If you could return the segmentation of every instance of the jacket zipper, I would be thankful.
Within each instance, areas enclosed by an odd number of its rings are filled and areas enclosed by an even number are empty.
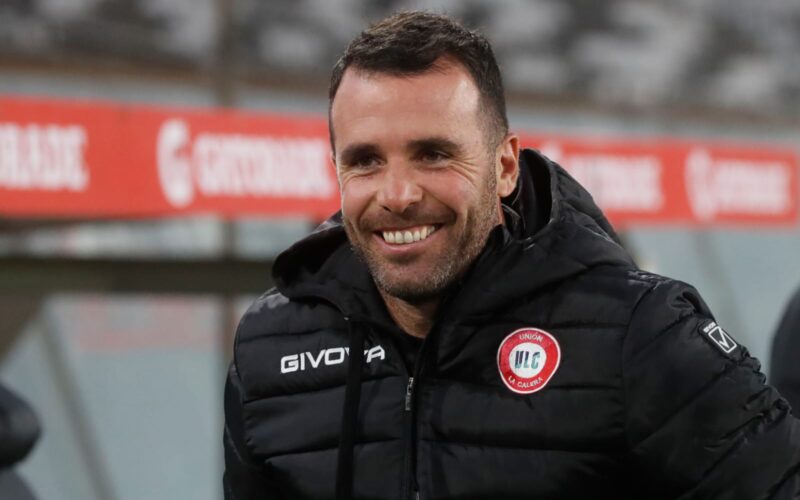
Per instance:
[[[417,481],[416,460],[417,446],[415,391],[419,384],[426,348],[429,343],[429,339],[434,330],[432,329],[424,340],[416,357],[413,370],[409,377],[406,387],[405,401],[404,406],[407,425],[406,432],[407,440],[405,448],[404,470],[402,494],[402,500],[420,500],[419,486]]]
[[[415,441],[416,439],[414,411],[414,386],[415,378],[413,375],[409,377],[406,387],[404,406],[404,420],[406,424],[405,434],[406,438],[404,453],[403,482],[403,487],[401,490],[401,500],[407,500],[413,498],[411,494],[415,494],[418,500],[418,491],[415,491],[416,481],[416,472],[414,468]]]
[[[421,500],[417,478],[417,451],[415,389],[419,387],[421,374],[428,345],[432,336],[437,334],[441,324],[444,324],[444,317],[439,317],[424,340],[417,354],[412,372],[409,377],[406,387],[405,404],[406,437],[404,465],[403,485],[401,489],[402,495],[401,500]],[[446,307],[453,297],[441,303],[440,307]]]
[[[413,390],[414,382],[414,376],[410,376],[408,382],[406,389],[405,404],[405,411],[410,412],[412,409]]]

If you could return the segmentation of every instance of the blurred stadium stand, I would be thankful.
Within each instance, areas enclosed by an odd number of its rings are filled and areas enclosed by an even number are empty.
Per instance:
[[[796,0],[438,0],[425,2],[406,0],[0,0],[0,96],[29,95],[194,107],[228,106],[250,110],[325,116],[327,77],[342,48],[364,25],[393,11],[419,7],[449,13],[484,31],[493,42],[506,79],[512,126],[529,131],[584,136],[700,138],[777,145],[800,152],[800,3]],[[0,216],[0,379],[31,402],[41,417],[45,435],[20,471],[43,500],[221,499],[221,391],[235,319],[253,296],[269,286],[269,264],[278,251],[308,231],[314,221],[295,219],[198,217],[136,221],[11,219]],[[630,227],[624,237],[643,267],[689,281],[699,288],[726,329],[765,362],[780,309],[800,279],[800,229],[796,226],[776,228]]]
[[[689,112],[726,110],[795,120],[800,110],[800,4],[793,0],[611,0],[600,4],[584,0],[507,0],[498,4],[485,1],[438,0],[422,2],[410,0],[364,2],[353,0],[275,0],[268,2],[253,0],[170,0],[5,0],[0,7],[0,52],[5,59],[64,67],[102,64],[118,68],[140,66],[162,71],[205,74],[214,66],[219,49],[235,60],[236,75],[262,82],[304,82],[314,88],[323,87],[330,68],[344,44],[370,20],[379,18],[391,11],[423,7],[430,10],[448,12],[485,31],[493,41],[511,94],[547,98],[551,100],[651,108],[676,108]],[[229,5],[229,48],[218,42],[220,5]]]

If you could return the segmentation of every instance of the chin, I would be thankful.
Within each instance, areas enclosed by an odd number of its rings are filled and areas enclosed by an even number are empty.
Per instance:
[[[377,285],[384,293],[410,303],[414,303],[427,302],[438,297],[446,290],[452,280],[445,280],[443,276],[435,276],[435,273],[421,274],[430,278],[423,280],[406,280],[394,273],[379,272],[373,274]],[[410,270],[398,273],[405,276],[412,275],[420,275],[421,273]]]
[[[443,291],[438,289],[421,288],[417,286],[406,285],[391,286],[387,287],[380,285],[378,285],[383,291],[387,295],[394,297],[410,304],[419,304],[429,302],[439,297]]]

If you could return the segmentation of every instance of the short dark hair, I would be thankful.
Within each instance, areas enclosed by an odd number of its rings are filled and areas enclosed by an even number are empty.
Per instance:
[[[429,71],[442,57],[448,57],[463,65],[471,75],[481,95],[481,107],[487,111],[490,120],[487,127],[488,134],[497,144],[508,131],[508,122],[501,74],[490,44],[486,38],[475,31],[471,31],[452,19],[445,16],[421,11],[413,11],[394,14],[362,31],[348,46],[334,67],[329,88],[329,122],[332,104],[346,69],[352,67],[368,72],[383,73],[395,75],[414,75]],[[331,122],[330,133],[333,144],[333,131]]]

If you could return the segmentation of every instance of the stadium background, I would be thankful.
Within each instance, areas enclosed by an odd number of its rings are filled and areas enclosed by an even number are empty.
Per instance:
[[[280,0],[2,0],[0,10],[0,126],[33,124],[8,112],[13,103],[74,102],[102,103],[125,110],[163,109],[219,113],[230,107],[253,115],[324,120],[328,72],[348,40],[368,23],[392,11],[417,7],[448,13],[483,31],[492,39],[506,82],[512,128],[529,133],[611,145],[674,141],[707,144],[745,145],[752,152],[790,151],[796,171],[800,134],[800,4],[794,0],[578,0],[434,1]],[[44,437],[19,470],[43,500],[220,499],[222,387],[235,320],[253,297],[269,285],[269,264],[278,251],[313,228],[315,218],[279,211],[161,213],[158,217],[86,215],[14,212],[9,201],[21,191],[0,183],[0,380],[33,403],[44,424]],[[720,323],[768,366],[771,336],[790,291],[800,283],[800,231],[797,220],[797,172],[789,189],[794,213],[778,222],[740,217],[718,223],[700,220],[633,222],[624,225],[624,239],[643,267],[694,283],[714,310]],[[91,166],[111,170],[121,165]]]

